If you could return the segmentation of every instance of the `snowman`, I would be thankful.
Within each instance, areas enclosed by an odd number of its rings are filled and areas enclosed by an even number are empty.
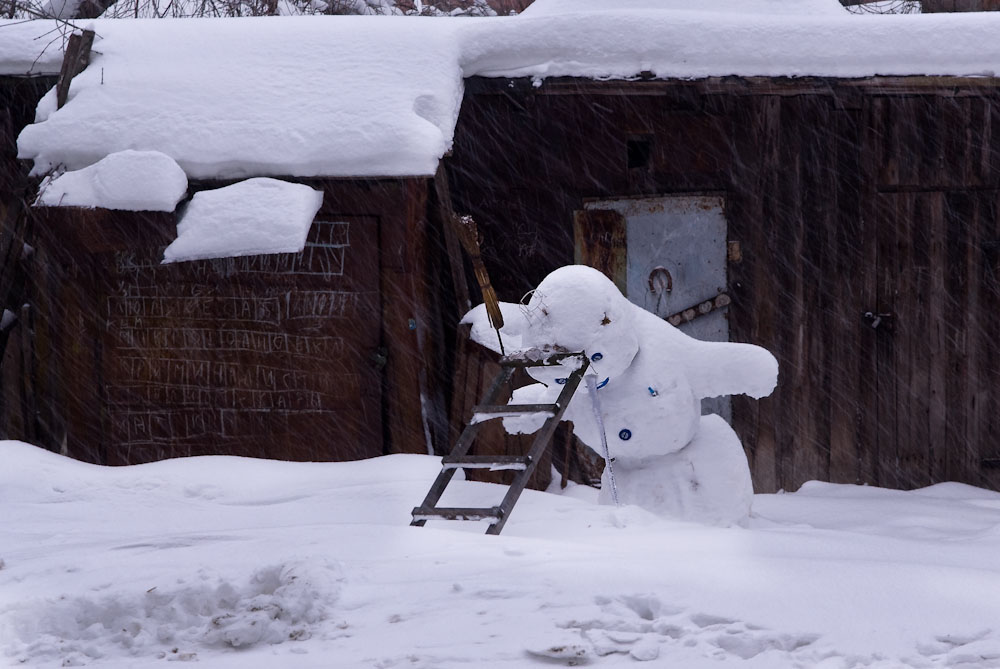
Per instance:
[[[612,470],[620,504],[634,504],[664,516],[721,525],[738,524],[748,517],[753,493],[748,463],[738,436],[719,415],[701,416],[701,399],[739,393],[759,398],[769,395],[777,381],[777,361],[767,350],[753,345],[695,340],[655,315],[629,302],[604,274],[587,266],[566,266],[552,272],[535,289],[526,305],[500,303],[506,326],[500,331],[507,349],[552,348],[585,352],[590,362],[587,373],[596,376],[577,390],[563,415],[583,443],[603,456],[602,433],[606,438],[612,467],[605,467],[599,501],[612,502]],[[568,376],[568,369],[556,366],[527,369],[536,382],[515,390],[510,404],[553,404]],[[497,348],[497,333],[490,328],[484,305],[479,305],[462,320],[472,324],[472,338],[489,348]],[[504,418],[504,428],[511,433],[530,433],[539,430],[545,417],[531,415]]]

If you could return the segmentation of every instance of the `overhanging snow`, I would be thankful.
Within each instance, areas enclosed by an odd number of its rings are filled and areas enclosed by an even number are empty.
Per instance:
[[[311,224],[322,203],[322,193],[302,184],[295,184],[269,178],[254,178],[225,187],[195,194],[177,226],[178,238],[164,250],[164,262],[175,262],[198,259],[277,253],[294,253],[302,250]]]

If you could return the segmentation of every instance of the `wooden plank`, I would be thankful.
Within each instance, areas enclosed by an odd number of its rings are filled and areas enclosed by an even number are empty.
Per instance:
[[[800,98],[805,104],[802,115],[803,126],[800,132],[800,159],[803,164],[802,206],[803,244],[803,315],[806,358],[805,365],[807,376],[801,399],[808,420],[803,423],[802,447],[809,455],[808,480],[830,480],[832,410],[835,404],[845,400],[835,393],[831,381],[834,349],[838,338],[844,338],[836,320],[834,306],[841,282],[834,271],[836,259],[831,251],[837,248],[836,234],[838,219],[836,206],[838,194],[836,138],[832,133],[815,133],[815,127],[832,128],[837,121],[831,96]]]
[[[573,211],[574,263],[596,268],[605,274],[623,294],[627,293],[626,279],[627,263],[627,227],[625,217],[619,212],[612,210],[589,209]]]
[[[853,318],[857,328],[856,344],[857,412],[855,427],[855,441],[857,445],[858,483],[878,485],[879,442],[882,437],[882,426],[879,411],[881,404],[879,378],[879,361],[888,340],[888,335],[870,327],[861,317],[864,312],[887,313],[890,308],[880,295],[882,277],[879,261],[884,223],[882,206],[878,198],[878,174],[883,161],[882,156],[885,113],[883,98],[869,97],[864,100],[860,113],[860,139],[857,150],[859,154],[859,217],[856,242],[858,251],[858,300],[850,307],[857,310],[847,318]]]
[[[975,358],[978,297],[978,283],[975,279],[976,255],[974,251],[979,235],[979,198],[965,193],[950,193],[946,195],[945,218],[946,259],[942,262],[944,285],[940,288],[942,297],[947,297],[944,307],[943,324],[945,335],[944,370],[934,370],[935,375],[941,375],[944,388],[945,433],[940,443],[931,442],[932,462],[931,477],[933,481],[966,479],[961,474],[969,460],[961,456],[963,451],[971,451],[978,454],[979,444],[970,440],[970,421],[975,417],[975,380],[979,372],[970,364]],[[978,474],[978,462],[973,462],[972,471]]]
[[[449,265],[449,274],[452,284],[453,291],[458,304],[459,311],[465,312],[472,307],[457,230],[454,225],[455,218],[447,172],[443,160],[439,166],[434,178],[435,203],[437,207],[439,220],[445,242],[446,253]]]
[[[810,386],[809,350],[812,343],[806,335],[807,266],[805,237],[807,226],[804,214],[802,197],[788,197],[783,194],[804,193],[808,183],[808,139],[799,134],[809,125],[807,117],[809,103],[802,98],[782,98],[780,112],[779,159],[783,167],[778,176],[779,199],[775,210],[767,213],[769,218],[781,221],[775,227],[772,249],[781,249],[781,260],[773,264],[772,270],[778,283],[782,288],[779,294],[780,317],[777,321],[777,349],[784,379],[782,392],[777,406],[777,459],[779,463],[779,483],[782,489],[795,490],[804,482],[819,477],[819,455],[812,438],[811,409],[806,399]]]
[[[744,444],[751,467],[755,491],[774,492],[781,487],[777,442],[779,437],[777,431],[778,412],[790,373],[777,338],[778,323],[781,319],[778,300],[772,299],[781,289],[780,279],[768,261],[775,248],[782,248],[776,236],[777,225],[760,225],[780,210],[778,176],[780,172],[779,141],[780,100],[776,98],[757,98],[734,103],[733,157],[732,195],[726,203],[731,238],[741,241],[743,261],[729,267],[730,291],[734,297],[730,312],[731,337],[736,341],[749,341],[763,346],[775,354],[779,362],[779,384],[772,396],[754,403],[741,397],[733,397],[734,427]]]
[[[897,397],[902,405],[897,410],[897,451],[899,459],[898,487],[906,489],[930,484],[932,380],[932,367],[940,331],[940,310],[933,307],[935,301],[933,276],[935,269],[932,249],[935,230],[940,228],[943,215],[943,198],[940,192],[922,194],[902,194],[898,196],[909,201],[912,215],[897,221],[898,234],[902,237],[909,233],[909,258],[901,257],[898,270],[899,290],[905,308],[895,320],[898,357],[896,363],[897,375],[906,386],[897,388]]]
[[[925,333],[929,323],[926,304],[930,269],[927,255],[930,212],[927,198],[908,193],[892,195],[896,205],[892,228],[894,245],[887,245],[891,250],[888,258],[879,258],[880,266],[885,266],[884,280],[886,289],[895,295],[892,332],[893,346],[892,372],[886,374],[885,383],[895,382],[895,406],[893,412],[895,427],[895,438],[892,447],[892,459],[883,462],[886,479],[893,488],[915,488],[915,473],[927,467],[926,433],[928,428],[927,400],[928,384],[928,347],[926,341],[917,340],[917,333]]]
[[[919,473],[915,486],[926,485],[945,480],[947,452],[949,447],[948,430],[949,407],[946,382],[950,373],[949,364],[952,352],[957,348],[956,332],[963,319],[954,313],[950,306],[963,299],[966,292],[962,286],[956,286],[962,295],[948,293],[945,275],[961,275],[963,268],[960,261],[953,265],[948,251],[949,225],[949,204],[943,193],[929,197],[931,210],[928,257],[929,263],[929,279],[927,304],[928,386],[928,428],[926,433],[928,462],[926,470]],[[953,406],[957,418],[964,413],[961,406]]]
[[[967,222],[951,218],[964,231],[964,235],[955,235],[956,256],[961,252],[964,240],[965,272],[962,278],[966,286],[962,300],[955,307],[965,307],[964,327],[960,332],[961,354],[948,379],[956,379],[960,385],[954,390],[956,401],[949,400],[949,409],[960,403],[964,430],[959,431],[953,427],[950,432],[955,438],[949,439],[946,464],[946,480],[963,480],[962,472],[967,471],[970,458],[981,458],[986,450],[986,434],[982,430],[989,400],[993,395],[992,389],[986,387],[983,379],[984,355],[981,345],[989,316],[984,313],[982,271],[983,259],[982,246],[995,224],[994,216],[998,213],[995,202],[996,194],[976,193],[973,215]],[[981,485],[985,483],[980,478],[981,471],[976,467],[974,479]]]
[[[421,398],[426,390],[420,386],[425,364],[418,337],[419,320],[426,305],[421,295],[424,268],[422,226],[426,210],[426,181],[414,184],[407,180],[399,184],[396,205],[384,211],[379,221],[380,268],[382,299],[382,336],[390,354],[385,369],[386,391],[383,398],[387,412],[388,426],[387,453],[428,453],[428,447]]]
[[[1000,383],[1000,355],[996,343],[996,332],[1000,331],[1000,192],[986,191],[980,194],[979,237],[976,241],[976,297],[980,300],[977,312],[978,327],[973,334],[975,338],[974,360],[970,358],[970,368],[975,362],[975,376],[969,375],[974,401],[974,410],[970,417],[970,427],[967,446],[956,450],[954,454],[955,466],[958,471],[957,480],[964,480],[975,464],[969,460],[980,459],[972,480],[1000,490],[1000,468],[985,466],[984,460],[1000,458],[1000,445],[996,438],[1000,425],[1000,401],[997,397],[996,389]]]
[[[34,350],[33,313],[30,304],[24,304],[21,309],[19,315],[21,326],[21,349],[22,355],[20,372],[21,386],[21,401],[22,423],[26,440],[33,443],[37,440],[37,419],[38,400],[35,387],[36,371],[36,358]]]
[[[61,109],[66,103],[72,79],[84,69],[89,63],[91,50],[95,37],[94,31],[89,29],[79,33],[72,33],[69,38],[56,87],[57,109]]]
[[[874,283],[874,269],[866,263],[866,248],[874,245],[872,236],[864,234],[864,219],[861,206],[863,187],[862,157],[860,148],[863,134],[861,128],[863,115],[859,111],[839,110],[834,115],[833,122],[835,130],[833,144],[835,159],[829,177],[835,179],[835,207],[829,233],[833,239],[829,242],[831,262],[825,269],[826,287],[830,294],[828,323],[824,329],[829,353],[827,367],[830,410],[829,427],[829,480],[833,482],[858,483],[862,481],[861,464],[864,430],[861,426],[868,412],[863,400],[862,378],[870,375],[861,360],[872,347],[872,336],[859,318],[861,307],[868,298],[866,293]]]
[[[913,76],[877,76],[849,79],[814,77],[746,77],[734,76],[712,77],[691,81],[672,79],[647,79],[631,81],[598,81],[568,77],[548,77],[538,89],[533,86],[531,79],[526,77],[513,79],[473,77],[466,80],[466,89],[470,95],[521,93],[527,92],[548,96],[590,96],[609,97],[628,96],[633,98],[658,97],[674,92],[679,88],[690,88],[704,95],[716,95],[736,97],[765,96],[829,95],[838,89],[861,91],[865,94],[882,96],[923,95],[958,97],[966,96],[975,97],[995,91],[1000,85],[999,77],[917,75]]]
[[[877,449],[874,464],[875,480],[877,485],[889,487],[898,486],[897,421],[899,373],[896,367],[897,355],[894,328],[880,328],[874,330],[876,352],[874,374],[876,385],[875,394],[876,418],[875,429]],[[909,201],[895,194],[875,197],[877,228],[877,261],[878,273],[876,313],[891,313],[895,322],[908,317],[906,306],[900,303],[897,292],[899,255],[901,251],[896,247],[909,241],[898,239],[898,220],[908,218],[908,211],[900,211]]]

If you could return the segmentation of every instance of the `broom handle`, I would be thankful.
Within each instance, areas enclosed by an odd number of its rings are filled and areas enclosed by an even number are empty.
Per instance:
[[[504,322],[498,299],[494,289],[491,284],[489,276],[481,257],[477,227],[472,217],[466,216],[456,217],[456,221],[462,246],[470,257],[477,281],[480,287],[490,322],[500,338],[500,329],[504,326]],[[501,354],[503,352],[503,343],[500,339]]]

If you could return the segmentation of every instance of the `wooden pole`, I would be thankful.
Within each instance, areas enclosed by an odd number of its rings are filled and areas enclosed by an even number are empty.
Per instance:
[[[57,109],[61,109],[66,103],[71,82],[74,77],[85,69],[89,63],[91,50],[95,36],[94,30],[85,30],[81,33],[74,33],[70,35],[56,87],[57,101]]]
[[[463,314],[471,308],[471,301],[462,260],[458,231],[459,224],[452,207],[450,191],[446,170],[442,161],[434,178],[435,193],[439,212],[443,226],[443,233],[451,271],[451,277],[455,296],[459,303],[460,309]]]

